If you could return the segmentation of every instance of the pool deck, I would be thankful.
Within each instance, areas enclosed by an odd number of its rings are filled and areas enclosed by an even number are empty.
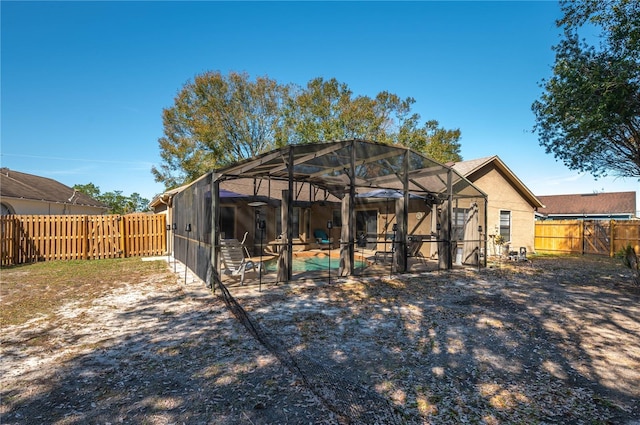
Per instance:
[[[392,275],[397,273],[392,268],[392,257],[388,255],[383,255],[378,251],[359,248],[355,250],[354,260],[365,262],[367,267],[355,267],[353,278]],[[244,286],[241,286],[239,280],[223,275],[223,282],[230,288],[250,287],[260,285],[267,288],[270,286],[283,284],[283,282],[277,282],[277,272],[263,268],[261,272],[259,270],[251,271],[246,274]],[[344,279],[344,277],[339,277],[336,269],[333,266],[330,273],[328,269],[322,270],[292,272],[292,277],[288,284],[295,284],[304,281],[325,281],[337,279]],[[409,257],[407,264],[407,273],[416,273],[431,272],[439,270],[437,260]],[[293,252],[293,258],[326,257],[330,254],[332,259],[340,260],[340,249],[309,249],[311,250],[297,251]],[[263,262],[277,258],[277,255],[265,254],[262,258]],[[249,258],[256,263],[260,262],[260,256]]]

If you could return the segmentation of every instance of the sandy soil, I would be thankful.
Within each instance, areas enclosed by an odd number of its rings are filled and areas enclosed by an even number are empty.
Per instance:
[[[379,394],[395,406],[405,424],[508,423],[628,424],[640,422],[640,291],[631,281],[631,272],[609,261],[574,259],[541,259],[477,271],[473,269],[353,280],[299,281],[277,286],[231,287],[231,293],[259,325],[274,335],[293,354],[314,360],[337,375]],[[96,298],[89,309],[70,304],[59,310],[53,319],[35,318],[25,325],[5,328],[1,336],[1,424],[346,424],[349,418],[311,390],[304,376],[287,368],[236,320],[222,300],[191,275],[184,283],[184,273],[179,267],[174,284],[161,284],[164,276],[152,275]]]

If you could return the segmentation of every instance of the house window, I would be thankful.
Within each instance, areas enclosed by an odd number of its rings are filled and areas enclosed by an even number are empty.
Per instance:
[[[469,209],[461,208],[453,208],[452,231],[452,240],[464,240],[465,224],[468,218]]]
[[[333,226],[336,227],[342,227],[341,216],[341,210],[337,209],[334,209],[332,215]]]
[[[369,249],[376,249],[378,232],[378,210],[358,210],[356,213],[356,236],[361,247],[365,247]]]
[[[297,207],[293,207],[293,220],[291,224],[291,227],[293,231],[293,238],[299,238],[301,208]],[[279,206],[276,211],[276,231],[278,236],[283,234],[282,230],[281,209]]]
[[[221,238],[226,239],[230,239],[235,238],[235,207],[220,207],[220,226]]]
[[[510,231],[511,233],[511,211],[500,211],[500,230],[499,228],[500,235],[502,235],[505,241],[511,241]]]
[[[291,225],[293,230],[293,237],[295,238],[299,238],[300,234],[299,229],[300,231],[300,218],[301,208],[297,207],[294,207],[293,216],[293,220]]]

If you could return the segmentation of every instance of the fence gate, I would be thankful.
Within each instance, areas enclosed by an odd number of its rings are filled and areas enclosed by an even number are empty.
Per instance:
[[[118,258],[123,253],[119,241],[120,234],[119,223],[122,216],[110,215],[104,216],[91,216],[87,217],[88,227],[88,241],[87,258],[103,259],[104,258]]]
[[[583,253],[587,254],[604,255],[609,255],[610,251],[610,221],[599,221],[595,220],[593,221],[584,221]]]

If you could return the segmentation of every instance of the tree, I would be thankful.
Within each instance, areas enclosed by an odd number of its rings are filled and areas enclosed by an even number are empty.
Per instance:
[[[571,169],[588,172],[595,177],[605,176],[609,173],[624,177],[640,177],[640,2],[633,0],[610,1],[582,0],[578,1],[562,1],[561,6],[564,16],[556,24],[564,30],[564,37],[554,48],[556,55],[552,78],[542,81],[543,95],[531,106],[537,120],[533,130],[538,133],[541,146]],[[586,27],[600,29],[600,42],[598,49],[579,38],[579,31]]]
[[[122,191],[107,192],[103,194],[100,193],[100,189],[92,183],[87,183],[89,184],[82,185],[76,184],[72,188],[87,195],[105,204],[109,207],[109,214],[126,214],[136,212],[144,212],[149,210],[149,200],[140,196],[140,194],[134,192],[129,197],[122,195]]]
[[[442,163],[462,161],[462,157],[460,153],[461,147],[460,141],[461,133],[460,129],[448,130],[439,126],[439,122],[435,120],[430,120],[425,123],[423,127],[410,129],[401,128],[399,140],[402,145],[406,146],[431,158]],[[408,120],[406,126],[411,127]]]
[[[389,116],[393,113],[408,110],[413,100],[409,99],[402,101],[396,96],[385,92],[381,93],[374,99],[364,96],[353,97],[353,93],[346,84],[338,82],[335,78],[326,81],[320,77],[310,81],[305,88],[293,92],[287,103],[283,113],[285,118],[283,130],[279,134],[279,145],[313,143],[320,141],[342,140],[356,138],[374,140],[382,142],[392,142],[389,138],[389,127],[393,124]]]
[[[280,133],[280,144],[289,143],[313,143],[319,141],[339,140],[357,138],[392,144],[397,144],[411,148],[441,162],[460,161],[460,130],[448,130],[438,127],[438,121],[428,121],[420,128],[420,115],[410,111],[415,100],[410,97],[403,99],[396,95],[385,91],[378,93],[375,98],[364,96],[354,96],[348,86],[333,79],[325,81],[321,77],[308,82],[306,88],[293,93],[285,109],[285,134]]]
[[[92,183],[90,183],[83,185],[79,185],[77,184],[73,186],[73,189],[83,193],[89,196],[94,199],[98,200],[98,198],[100,195],[100,189]]]
[[[413,98],[402,99],[397,95],[384,91],[371,98],[367,96],[355,96],[347,85],[336,80],[312,79],[304,88],[291,85],[281,85],[266,77],[250,81],[247,74],[230,73],[226,78],[218,72],[208,72],[197,76],[179,92],[172,107],[163,110],[164,136],[159,139],[160,153],[163,163],[159,168],[152,168],[156,181],[164,183],[166,188],[172,188],[192,181],[212,170],[239,160],[250,158],[269,150],[291,144],[314,143],[333,140],[362,139],[411,147],[442,162],[460,160],[460,131],[440,129],[437,121],[429,121],[421,126],[419,114],[412,113]]]
[[[159,168],[153,167],[152,172],[157,182],[163,182],[168,189],[192,181],[211,170],[242,159],[250,158],[275,147],[275,133],[281,125],[282,115],[282,105],[289,89],[266,77],[260,77],[251,82],[248,75],[232,72],[226,78],[218,72],[207,72],[195,77],[194,82],[188,82],[178,94],[172,107],[163,110],[164,136],[159,139],[160,153],[163,163]]]
[[[142,198],[140,194],[134,191],[128,198],[125,205],[127,213],[132,212],[142,212],[149,211],[149,205],[150,201],[146,198]]]
[[[122,191],[114,191],[112,192],[107,192],[101,195],[99,200],[104,203],[110,207],[109,213],[114,214],[125,214],[132,211],[127,211],[127,201],[126,196],[122,195]]]

